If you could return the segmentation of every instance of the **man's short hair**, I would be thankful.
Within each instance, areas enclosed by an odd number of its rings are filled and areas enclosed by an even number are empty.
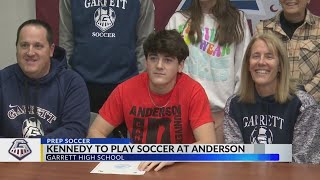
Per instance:
[[[167,54],[170,56],[177,57],[179,63],[184,60],[185,60],[188,55],[189,57],[189,50],[184,40],[179,33],[175,30],[160,30],[162,31],[152,33],[149,36],[146,40],[143,45],[145,57],[147,58],[150,53],[160,53]]]
[[[18,29],[17,32],[16,42],[16,46],[18,45],[19,37],[20,33],[22,28],[28,25],[40,26],[46,29],[47,33],[47,40],[51,46],[52,43],[53,45],[53,31],[49,24],[41,20],[35,19],[30,19],[32,20],[28,20],[21,24]]]

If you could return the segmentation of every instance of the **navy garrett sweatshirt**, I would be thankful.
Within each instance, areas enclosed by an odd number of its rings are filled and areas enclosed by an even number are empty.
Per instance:
[[[8,138],[33,137],[62,138],[75,138],[86,137],[89,124],[90,114],[89,99],[87,89],[83,79],[75,72],[67,68],[67,63],[64,49],[57,47],[55,49],[54,56],[51,60],[50,72],[45,76],[39,79],[31,79],[26,76],[17,64],[11,65],[0,71],[0,136]]]
[[[312,96],[306,92],[299,89],[293,96],[293,98],[282,104],[276,102],[273,96],[261,97],[256,94],[256,103],[252,104],[239,101],[239,96],[234,95],[229,98],[226,104],[224,122],[224,128],[225,142],[228,144],[282,144],[292,144],[292,161],[298,163],[309,163],[320,164],[320,119],[320,107]]]

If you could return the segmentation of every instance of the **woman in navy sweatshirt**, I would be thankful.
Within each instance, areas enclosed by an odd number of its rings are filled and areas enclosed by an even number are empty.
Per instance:
[[[249,44],[244,57],[240,85],[238,93],[229,98],[226,105],[224,122],[226,143],[265,144],[293,144],[293,160],[296,162],[309,162],[320,163],[320,141],[319,137],[320,123],[319,119],[320,111],[318,106],[312,96],[306,93],[303,89],[295,87],[293,82],[290,79],[290,74],[288,57],[284,46],[280,40],[272,34],[261,34],[254,37]]]

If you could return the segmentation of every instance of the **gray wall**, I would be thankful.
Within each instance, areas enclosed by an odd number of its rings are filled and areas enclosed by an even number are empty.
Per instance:
[[[0,70],[7,66],[16,62],[15,51],[16,30],[21,23],[28,19],[36,18],[35,5],[35,0],[8,0],[4,1],[1,1],[0,12],[0,21],[1,25],[0,30]]]

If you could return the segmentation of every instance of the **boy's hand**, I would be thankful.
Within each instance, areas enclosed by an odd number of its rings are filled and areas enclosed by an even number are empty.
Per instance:
[[[154,171],[158,171],[162,169],[163,167],[172,165],[173,164],[175,163],[173,162],[141,162],[138,167],[139,170],[142,171],[147,171],[147,172],[154,168]]]

